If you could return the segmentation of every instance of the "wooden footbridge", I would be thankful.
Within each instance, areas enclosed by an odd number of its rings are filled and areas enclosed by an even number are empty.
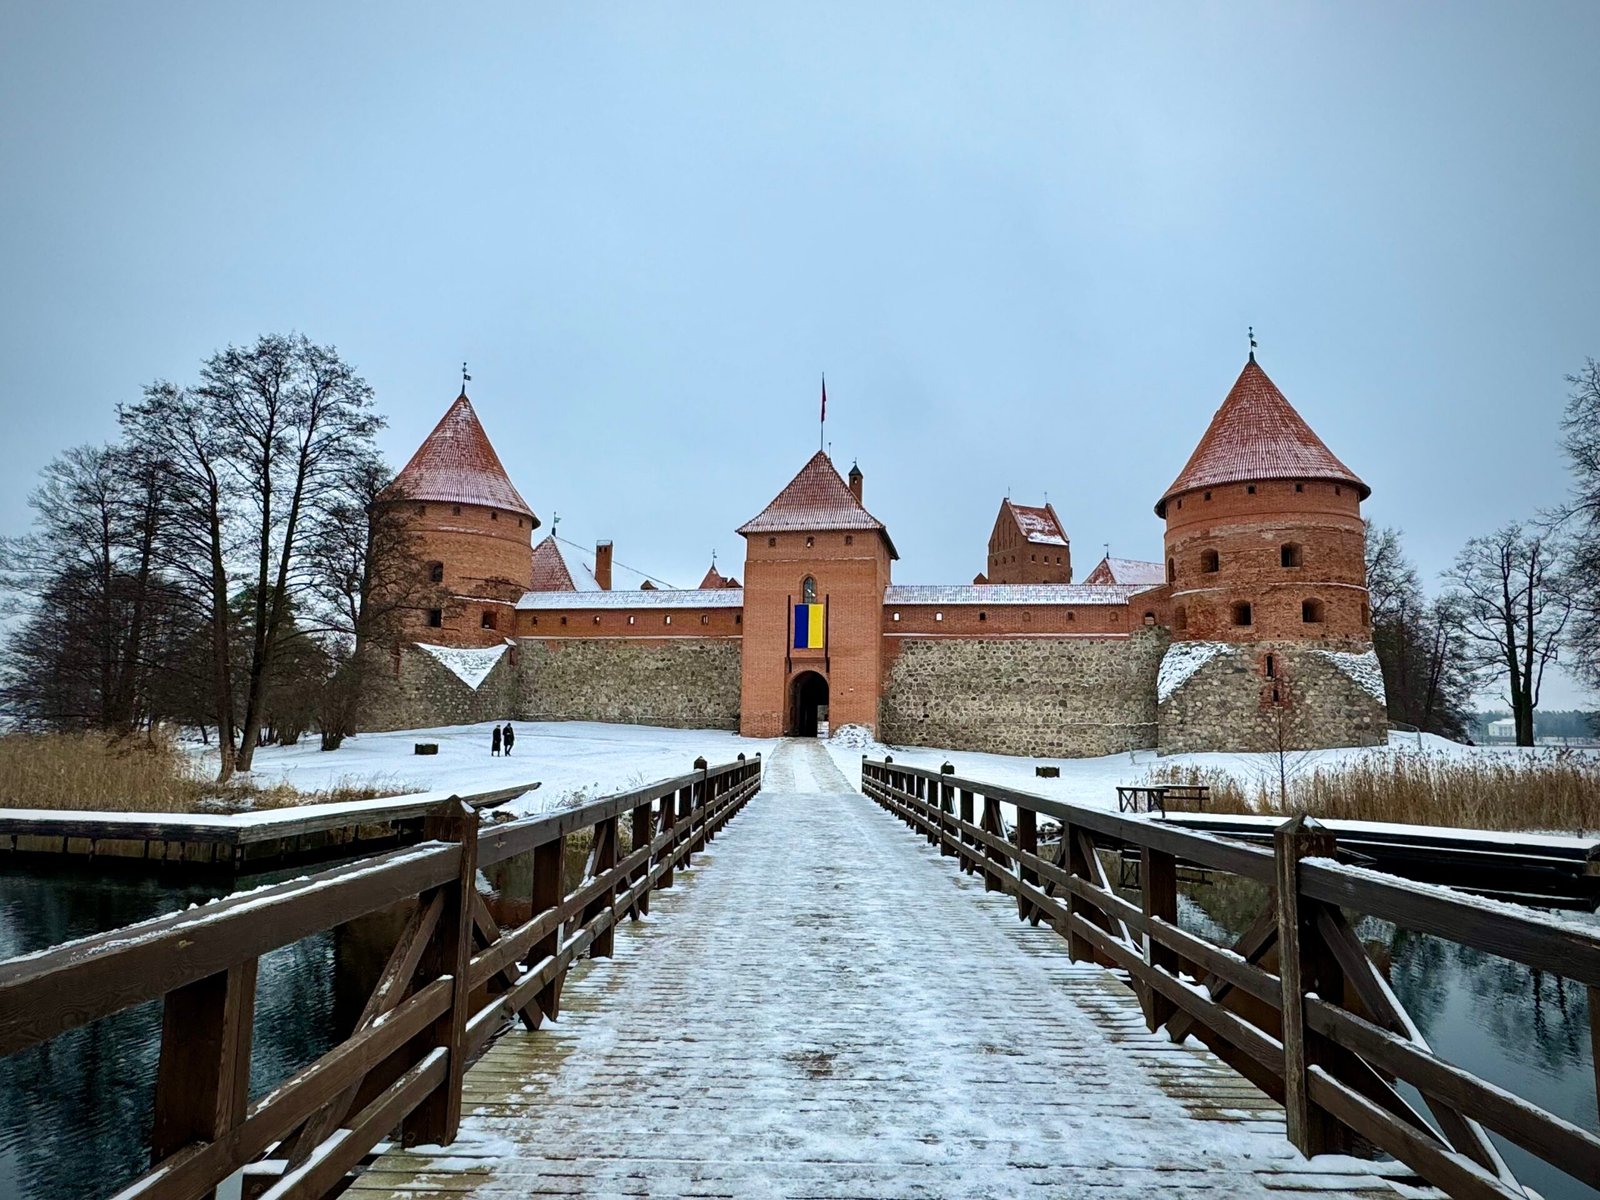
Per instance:
[[[1600,1184],[1600,1139],[1438,1057],[1426,1046],[1350,927],[1364,913],[1600,987],[1600,938],[1578,926],[1340,864],[1330,835],[1306,822],[1280,828],[1272,850],[889,762],[864,762],[858,792],[816,742],[786,742],[773,758],[717,766],[550,816],[486,825],[457,803],[439,809],[422,844],[0,965],[0,1056],[154,999],[164,1004],[149,1171],[118,1197],[418,1197],[635,1196],[937,1197],[998,1196],[1524,1196],[1489,1135],[1517,1144],[1590,1186]],[[404,923],[363,1013],[330,1052],[252,1101],[248,1088],[256,965],[261,954],[316,932],[397,908]],[[1196,867],[1260,881],[1268,904],[1237,945],[1218,946],[1179,927],[1178,874]],[[1138,890],[1112,887],[1104,866],[1112,852],[1140,861]],[[528,881],[525,895],[484,899],[479,871]]]

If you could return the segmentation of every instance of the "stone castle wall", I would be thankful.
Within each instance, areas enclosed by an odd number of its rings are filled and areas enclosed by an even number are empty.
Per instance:
[[[948,638],[904,639],[888,670],[880,712],[879,739],[891,744],[924,745],[1038,757],[1098,756],[1157,745],[1156,675],[1168,641],[1165,629],[1146,628],[1124,638],[985,639]]]
[[[1164,683],[1159,708],[1159,749],[1162,754],[1206,751],[1263,752],[1331,747],[1381,745],[1387,738],[1387,721],[1380,674],[1369,644],[1354,641],[1346,646],[1313,647],[1300,644],[1258,643],[1237,645],[1178,643],[1172,649],[1197,654],[1204,660],[1172,688]]]
[[[679,638],[656,640],[612,639],[524,639],[519,642],[516,712],[524,720],[574,720],[736,730],[740,720],[741,644],[738,638]]]
[[[360,728],[366,732],[502,721],[516,716],[519,696],[517,654],[510,647],[475,690],[435,657],[407,642],[396,655],[391,651],[375,651],[370,666],[368,694],[362,709]]]

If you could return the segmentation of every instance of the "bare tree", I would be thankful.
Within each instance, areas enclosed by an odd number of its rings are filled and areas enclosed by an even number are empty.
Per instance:
[[[1547,530],[1512,522],[1491,535],[1470,540],[1445,576],[1449,588],[1446,597],[1448,619],[1461,638],[1469,662],[1488,677],[1505,680],[1518,746],[1534,745],[1533,713],[1537,707],[1546,667],[1556,660],[1573,603],[1560,573],[1562,546]]]
[[[242,524],[240,548],[248,561],[254,600],[241,736],[236,761],[237,770],[249,770],[260,736],[274,657],[296,596],[312,586],[301,539],[320,515],[345,504],[359,480],[361,467],[373,458],[372,439],[383,421],[371,408],[371,388],[328,346],[317,346],[301,335],[266,335],[249,347],[230,347],[212,356],[203,367],[201,388],[226,445],[229,465],[245,499],[248,517]]]
[[[1388,719],[1455,739],[1466,735],[1474,678],[1448,604],[1427,598],[1415,567],[1404,552],[1400,532],[1392,528],[1378,528],[1367,522],[1366,559],[1373,644],[1384,678]]]
[[[140,403],[118,409],[124,435],[134,458],[162,467],[168,478],[168,502],[174,515],[159,543],[164,565],[175,577],[186,582],[208,626],[208,664],[212,719],[218,728],[220,755],[219,779],[226,780],[234,771],[236,718],[231,659],[230,577],[228,563],[238,515],[229,460],[229,445],[206,396],[160,381],[147,387]]]
[[[158,475],[142,471],[119,446],[85,446],[69,450],[48,465],[30,503],[34,511],[33,533],[4,540],[4,585],[29,602],[9,658],[4,695],[7,706],[23,720],[52,727],[91,726],[125,734],[136,727],[143,705],[150,594],[156,584],[154,542],[164,518],[163,491]]]
[[[1572,387],[1563,423],[1563,445],[1573,472],[1571,500],[1559,514],[1571,532],[1567,571],[1574,608],[1566,639],[1574,671],[1592,687],[1600,687],[1600,362],[1590,358],[1582,370],[1566,379]]]

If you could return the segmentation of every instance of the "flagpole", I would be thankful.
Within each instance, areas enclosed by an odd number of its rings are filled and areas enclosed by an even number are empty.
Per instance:
[[[822,375],[821,408],[821,413],[819,423],[819,452],[823,451],[825,443],[826,396],[825,371]]]

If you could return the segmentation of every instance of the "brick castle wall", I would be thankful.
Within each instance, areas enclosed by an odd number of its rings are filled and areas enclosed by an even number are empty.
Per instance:
[[[887,673],[879,725],[879,739],[893,744],[924,745],[1040,757],[1098,756],[1157,745],[1156,676],[1168,639],[1164,628],[1143,628],[1126,637],[899,637]]]
[[[524,720],[575,720],[736,730],[740,724],[740,639],[679,637],[659,639],[593,638],[524,639],[519,642],[516,712]]]
[[[364,732],[502,721],[518,715],[519,650],[510,647],[476,690],[472,688],[430,654],[407,642],[399,651],[375,650],[369,660],[369,686],[359,725]]]
[[[1295,643],[1249,643],[1232,645],[1208,661],[1158,705],[1159,749],[1162,754],[1205,751],[1270,752],[1281,746],[1289,750],[1382,744],[1388,735],[1385,703],[1358,683],[1324,651],[1364,654],[1371,644],[1357,639],[1324,647]]]

